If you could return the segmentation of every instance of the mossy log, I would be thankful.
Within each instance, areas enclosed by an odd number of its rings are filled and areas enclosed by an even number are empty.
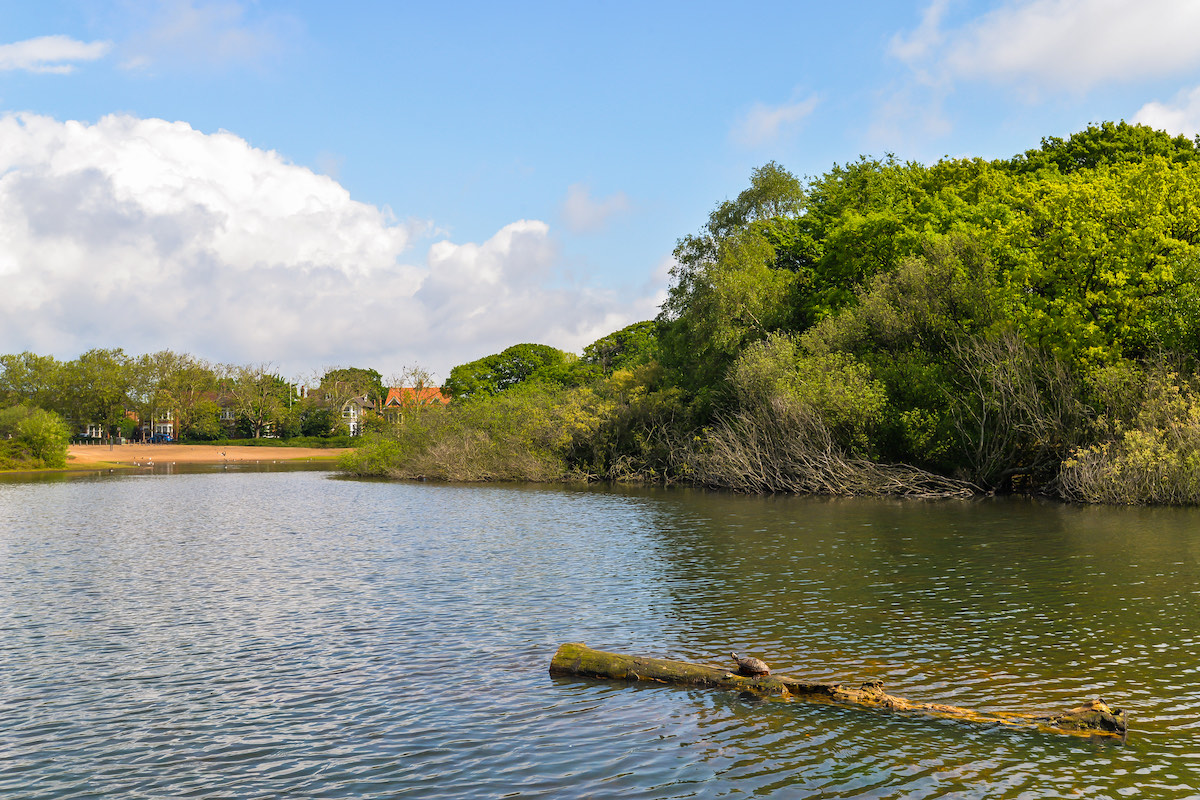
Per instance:
[[[976,724],[1032,727],[1049,732],[1078,735],[1115,737],[1125,741],[1127,734],[1127,712],[1111,708],[1100,699],[1055,715],[1041,716],[1031,714],[982,712],[943,704],[914,702],[887,694],[880,681],[868,681],[855,688],[839,684],[813,683],[782,675],[744,676],[727,669],[656,658],[638,657],[595,650],[577,642],[561,645],[550,664],[550,675],[634,681],[647,681],[748,692],[760,696],[881,709],[896,712],[906,712],[947,719],[957,719]]]

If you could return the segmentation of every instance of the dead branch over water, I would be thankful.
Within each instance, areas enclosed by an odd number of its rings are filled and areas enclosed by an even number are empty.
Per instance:
[[[814,413],[777,399],[764,408],[743,411],[718,419],[707,437],[708,451],[698,457],[697,481],[707,486],[749,493],[798,493],[852,496],[884,495],[934,499],[971,497],[980,491],[974,484],[936,475],[911,466],[879,464],[866,459],[847,455],[838,445],[828,427]]]

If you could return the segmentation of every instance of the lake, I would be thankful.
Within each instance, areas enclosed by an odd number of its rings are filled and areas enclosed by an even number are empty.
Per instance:
[[[724,495],[687,490],[632,490],[350,481],[322,471],[278,469],[0,481],[0,796],[7,798],[484,798],[1197,797],[1200,786],[1200,510],[1085,508],[1027,500],[934,503]],[[546,671],[558,644],[571,641],[620,652],[719,664],[732,650],[758,655],[778,671],[825,682],[881,679],[892,695],[995,711],[1059,711],[1096,696],[1131,711],[1129,743],[988,727],[867,710],[747,699],[735,693],[551,678]]]

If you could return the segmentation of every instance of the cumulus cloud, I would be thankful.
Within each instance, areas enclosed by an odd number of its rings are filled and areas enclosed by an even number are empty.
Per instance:
[[[736,123],[732,133],[734,140],[749,147],[758,147],[772,142],[792,131],[815,110],[818,103],[816,95],[800,100],[794,100],[774,106],[758,102]]]
[[[622,192],[618,192],[605,198],[597,199],[592,198],[589,187],[580,183],[570,185],[561,209],[561,216],[567,228],[574,233],[589,233],[601,230],[611,218],[628,210],[630,205],[627,196]]]
[[[424,256],[410,252],[431,230],[427,223],[396,221],[389,212],[354,200],[339,183],[225,132],[204,134],[183,123],[116,115],[88,124],[29,114],[0,116],[0,337],[5,353],[26,349],[69,358],[88,348],[119,346],[134,354],[168,348],[227,362],[272,362],[292,376],[330,364],[372,366],[386,375],[415,362],[445,374],[451,366],[521,341],[538,341],[573,350],[646,313],[645,301],[631,301],[607,290],[562,285],[557,246],[546,223],[534,220],[513,222],[482,243],[435,242]]]
[[[67,74],[75,70],[73,62],[98,60],[107,54],[111,46],[110,42],[98,41],[87,43],[61,35],[39,37],[8,44],[0,45],[0,71],[22,70],[31,72]]]
[[[1132,121],[1136,124],[1144,124],[1154,128],[1164,130],[1172,134],[1193,137],[1200,133],[1200,86],[1189,90],[1181,91],[1170,104],[1166,104],[1155,101],[1145,104],[1135,115]]]
[[[890,51],[922,74],[939,74],[945,79],[984,79],[1030,91],[1049,90],[1085,91],[1097,85],[1171,75],[1200,65],[1200,51],[1194,44],[1200,37],[1200,3],[1171,0],[1015,0],[1001,4],[990,12],[952,29],[941,29],[947,6],[945,0],[932,0],[923,18],[922,24],[913,34],[897,36]]]

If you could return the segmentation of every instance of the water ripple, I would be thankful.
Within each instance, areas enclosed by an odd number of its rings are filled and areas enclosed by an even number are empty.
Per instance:
[[[0,794],[7,798],[178,797],[447,798],[996,797],[1193,797],[1200,793],[1200,757],[1194,747],[1200,691],[1197,511],[1098,510],[1026,503],[928,504],[723,496],[694,492],[639,492],[413,485],[333,480],[321,473],[274,471],[0,484]],[[782,671],[825,682],[881,678],[895,694],[992,710],[1058,711],[1096,694],[1134,709],[1134,732],[1128,746],[829,706],[753,701],[731,694],[549,678],[545,669],[558,643],[580,640],[605,649],[727,664],[729,650],[752,652]]]

